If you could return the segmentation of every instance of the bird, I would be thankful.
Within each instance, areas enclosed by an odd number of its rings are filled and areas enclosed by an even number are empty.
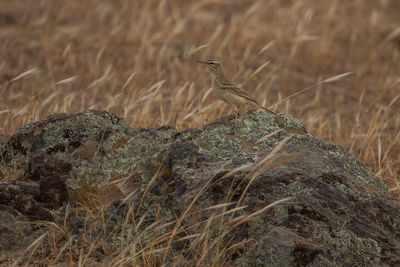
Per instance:
[[[197,62],[202,64],[206,64],[210,73],[211,82],[212,86],[212,90],[215,96],[220,99],[227,103],[232,105],[235,111],[235,123],[234,132],[236,131],[237,125],[238,110],[239,106],[249,104],[263,109],[271,113],[276,114],[276,113],[266,108],[261,105],[230,79],[226,75],[222,65],[218,60],[210,59],[206,61],[198,60]]]

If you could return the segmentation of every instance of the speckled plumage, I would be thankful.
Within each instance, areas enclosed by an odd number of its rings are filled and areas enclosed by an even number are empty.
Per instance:
[[[222,64],[218,61],[211,59],[207,61],[199,61],[199,63],[206,64],[210,73],[213,93],[220,99],[227,103],[232,104],[235,110],[235,131],[237,126],[237,119],[238,107],[241,105],[245,105],[247,104],[259,107],[267,111],[275,114],[274,112],[262,106],[254,99],[250,96],[237,85],[228,78],[225,73],[223,69]]]

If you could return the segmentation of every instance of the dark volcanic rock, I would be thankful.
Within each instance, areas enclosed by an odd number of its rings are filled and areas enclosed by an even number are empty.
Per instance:
[[[23,214],[32,220],[52,220],[53,217],[49,211],[49,208],[53,207],[53,202],[43,202],[39,200],[41,195],[40,188],[38,184],[32,181],[21,181],[13,179],[8,179],[4,181],[0,181],[0,204],[3,207],[11,208]],[[0,207],[0,211],[5,209]]]
[[[226,203],[223,207],[232,214],[231,220],[223,222],[225,237],[221,244],[242,244],[224,259],[232,265],[254,266],[389,266],[400,264],[400,205],[373,174],[361,163],[341,147],[315,138],[308,134],[300,122],[289,116],[279,116],[263,112],[248,112],[239,118],[239,128],[233,133],[233,119],[227,117],[207,125],[201,130],[189,129],[179,132],[172,128],[148,129],[131,127],[127,122],[107,112],[85,111],[80,113],[54,115],[43,121],[25,125],[9,138],[2,153],[8,171],[19,170],[24,174],[25,180],[5,179],[0,184],[0,211],[9,214],[3,218],[23,218],[31,220],[51,220],[64,209],[66,202],[97,206],[125,202],[138,207],[139,214],[150,214],[143,226],[148,226],[156,220],[171,221],[192,211],[180,224],[189,226],[185,234],[194,236],[199,233],[203,222],[216,215],[217,206]],[[111,207],[103,214],[108,218],[107,231],[116,231],[128,210],[121,206]],[[66,220],[73,234],[79,235],[86,221],[77,215]],[[176,256],[191,243],[189,238],[170,244]],[[11,233],[4,226],[0,231],[0,239]],[[101,228],[94,228],[90,235],[95,236],[103,232]],[[210,243],[220,237],[216,232],[209,235]],[[129,241],[130,231],[126,228],[125,241]],[[106,258],[104,249],[97,254]],[[122,235],[117,230],[114,237]],[[1,242],[3,247],[11,244]]]
[[[31,229],[30,224],[26,222],[28,219],[20,213],[7,207],[1,206],[0,209],[0,251],[3,251],[13,247],[24,245],[27,241],[23,239],[31,233]]]

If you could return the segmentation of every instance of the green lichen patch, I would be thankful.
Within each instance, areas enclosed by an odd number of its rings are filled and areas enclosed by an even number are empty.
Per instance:
[[[241,141],[237,138],[231,138],[230,133],[231,129],[224,125],[223,126],[210,129],[203,130],[199,135],[193,138],[193,142],[199,147],[199,153],[207,155],[213,157],[221,159],[228,159],[236,154],[241,151]]]
[[[108,184],[112,178],[112,174],[123,175],[128,175],[132,170],[136,170],[141,174],[144,181],[148,181],[150,178],[147,171],[147,166],[150,159],[158,152],[166,148],[172,141],[171,137],[176,131],[172,129],[161,132],[138,128],[133,128],[125,122],[117,121],[117,125],[113,124],[115,120],[105,122],[97,119],[92,127],[88,127],[85,118],[81,119],[77,118],[74,125],[77,128],[86,124],[85,128],[91,128],[90,132],[84,132],[88,136],[99,136],[105,128],[110,133],[105,135],[102,140],[97,143],[98,147],[97,151],[93,157],[88,159],[76,158],[72,157],[68,151],[57,153],[56,157],[67,161],[72,164],[71,176],[66,182],[67,186],[74,189],[78,188],[82,178],[90,180],[91,185],[99,188]],[[56,131],[56,135],[60,130]],[[108,129],[115,129],[111,131]]]

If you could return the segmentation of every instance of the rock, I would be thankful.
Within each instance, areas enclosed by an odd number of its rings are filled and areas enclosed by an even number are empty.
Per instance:
[[[230,265],[257,266],[371,266],[400,264],[400,204],[386,189],[385,185],[352,155],[339,146],[311,137],[300,122],[292,117],[252,111],[240,116],[238,130],[233,134],[233,117],[226,117],[205,126],[202,130],[188,129],[180,132],[170,127],[151,129],[132,127],[125,121],[107,112],[95,111],[84,111],[79,113],[53,115],[45,120],[28,124],[22,127],[7,141],[2,153],[8,171],[21,170],[24,174],[24,181],[5,179],[0,186],[0,196],[5,196],[5,204],[31,220],[62,220],[66,203],[97,207],[108,220],[87,222],[91,231],[82,231],[86,217],[80,213],[67,218],[70,230],[77,238],[77,244],[83,241],[80,236],[84,232],[89,236],[97,237],[106,231],[110,234],[107,245],[96,251],[99,261],[107,262],[107,257],[120,249],[122,234],[125,243],[132,239],[132,224],[121,226],[121,222],[132,211],[122,204],[134,206],[136,218],[146,218],[142,226],[143,232],[154,222],[169,223],[183,216],[179,227],[186,227],[184,233],[177,233],[170,249],[173,255],[182,255],[182,251],[195,244],[183,236],[200,236],[207,230],[211,255],[216,249],[216,243],[225,248],[238,244],[224,253],[223,260]],[[184,253],[186,258],[181,262],[193,260],[191,254]],[[173,224],[162,231],[172,231]],[[28,209],[20,202],[31,203]],[[109,222],[103,230],[104,221]]]
[[[10,136],[8,135],[0,134],[0,151],[2,151],[5,147],[7,143],[10,138]]]
[[[21,181],[13,179],[6,179],[8,180],[0,181],[0,210],[6,210],[1,207],[7,207],[6,211],[9,208],[23,214],[31,220],[51,220],[54,218],[48,210],[53,207],[52,202],[46,202],[40,201],[40,189],[38,184],[32,181]]]
[[[26,240],[24,238],[31,233],[31,228],[29,224],[23,221],[28,221],[28,219],[20,213],[12,209],[10,209],[4,206],[0,206],[0,251],[3,251],[9,248],[17,246],[22,246],[26,244]]]

